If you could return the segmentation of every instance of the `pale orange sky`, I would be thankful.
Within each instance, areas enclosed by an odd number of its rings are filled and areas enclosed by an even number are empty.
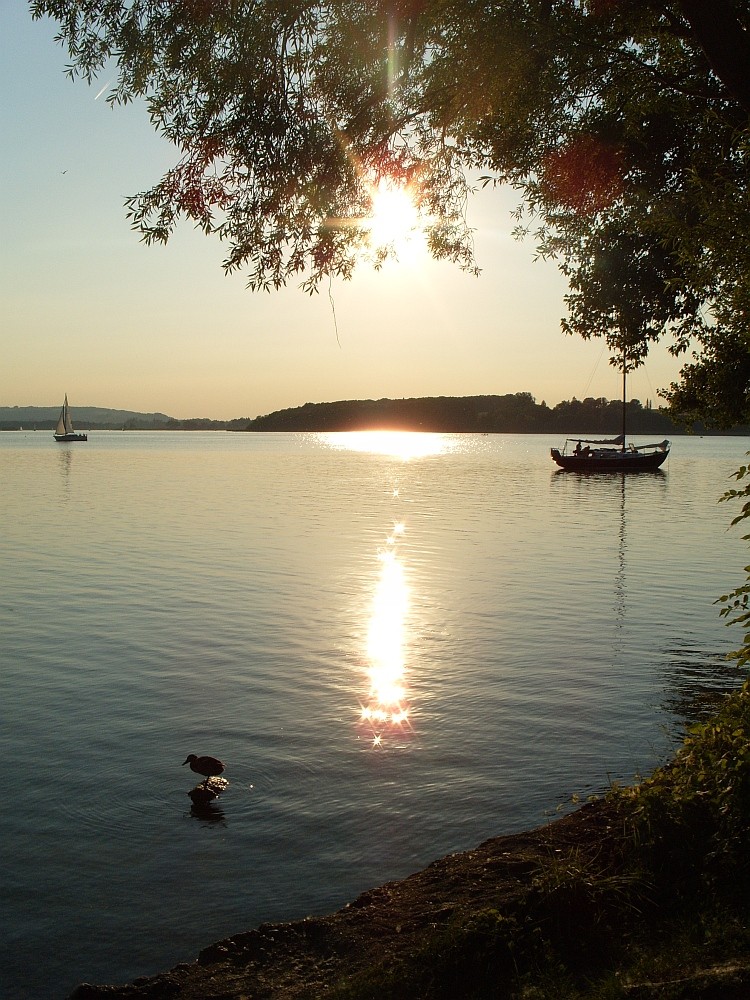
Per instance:
[[[176,159],[169,146],[155,135],[142,108],[110,109],[98,94],[106,79],[93,87],[64,78],[65,52],[53,43],[54,25],[32,21],[23,0],[3,0],[0,71],[4,99],[0,112],[4,154],[0,162],[0,294],[2,298],[3,363],[0,367],[0,405],[57,405],[66,391],[75,407],[94,405],[221,419],[251,416],[305,403],[342,399],[527,392],[551,405],[574,396],[620,396],[619,378],[600,342],[586,343],[560,332],[566,286],[553,264],[533,262],[533,243],[512,241],[510,212],[518,200],[513,192],[484,190],[473,199],[469,211],[482,277],[470,277],[451,264],[425,261],[412,265],[389,265],[380,274],[363,264],[351,282],[333,281],[330,300],[327,285],[311,298],[294,286],[271,294],[247,292],[243,275],[225,276],[220,266],[225,248],[184,224],[166,247],[146,247],[129,227],[123,205],[126,196],[151,186]],[[631,376],[628,395],[645,400],[675,379],[680,364],[659,347],[644,370]]]

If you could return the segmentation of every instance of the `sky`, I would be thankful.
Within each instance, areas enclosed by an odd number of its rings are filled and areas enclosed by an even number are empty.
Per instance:
[[[553,263],[533,261],[534,243],[513,240],[511,212],[519,199],[513,191],[484,189],[473,197],[468,210],[481,277],[465,274],[455,265],[420,257],[376,271],[364,263],[351,281],[335,280],[311,298],[294,283],[278,292],[249,292],[242,272],[226,276],[221,267],[226,247],[183,222],[166,246],[145,246],[126,220],[125,197],[152,187],[177,160],[177,151],[155,133],[141,104],[112,109],[105,100],[107,77],[92,86],[65,78],[66,51],[54,42],[54,21],[32,21],[24,0],[0,0],[0,126],[3,152],[0,163],[0,406],[57,406],[66,392],[73,407],[96,406],[220,420],[254,416],[310,402],[391,397],[450,396],[527,392],[551,406],[564,399],[620,395],[620,379],[600,341],[587,342],[561,333],[566,285]],[[660,345],[642,370],[629,377],[628,396],[658,402],[658,391],[675,380],[680,364]]]

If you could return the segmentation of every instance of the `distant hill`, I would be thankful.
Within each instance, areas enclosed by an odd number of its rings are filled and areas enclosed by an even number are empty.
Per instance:
[[[83,406],[73,408],[73,417],[76,428],[81,430],[92,429],[163,429],[174,419],[162,413],[143,413],[135,411]],[[0,429],[6,430],[24,428],[51,429],[55,427],[60,413],[60,405],[50,407],[28,406],[0,407]]]

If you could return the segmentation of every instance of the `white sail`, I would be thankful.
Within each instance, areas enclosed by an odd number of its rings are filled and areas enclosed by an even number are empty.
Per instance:
[[[56,440],[65,442],[70,441],[87,441],[87,434],[76,434],[74,428],[66,394],[54,434]]]
[[[64,403],[60,413],[55,432],[56,435],[62,435],[69,432],[73,427],[69,427],[68,403],[66,394]]]

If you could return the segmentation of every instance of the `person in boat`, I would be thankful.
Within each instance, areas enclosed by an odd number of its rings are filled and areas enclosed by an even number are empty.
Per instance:
[[[574,455],[578,456],[579,455],[581,454],[582,450],[582,442],[579,440],[576,445],[574,451]]]

